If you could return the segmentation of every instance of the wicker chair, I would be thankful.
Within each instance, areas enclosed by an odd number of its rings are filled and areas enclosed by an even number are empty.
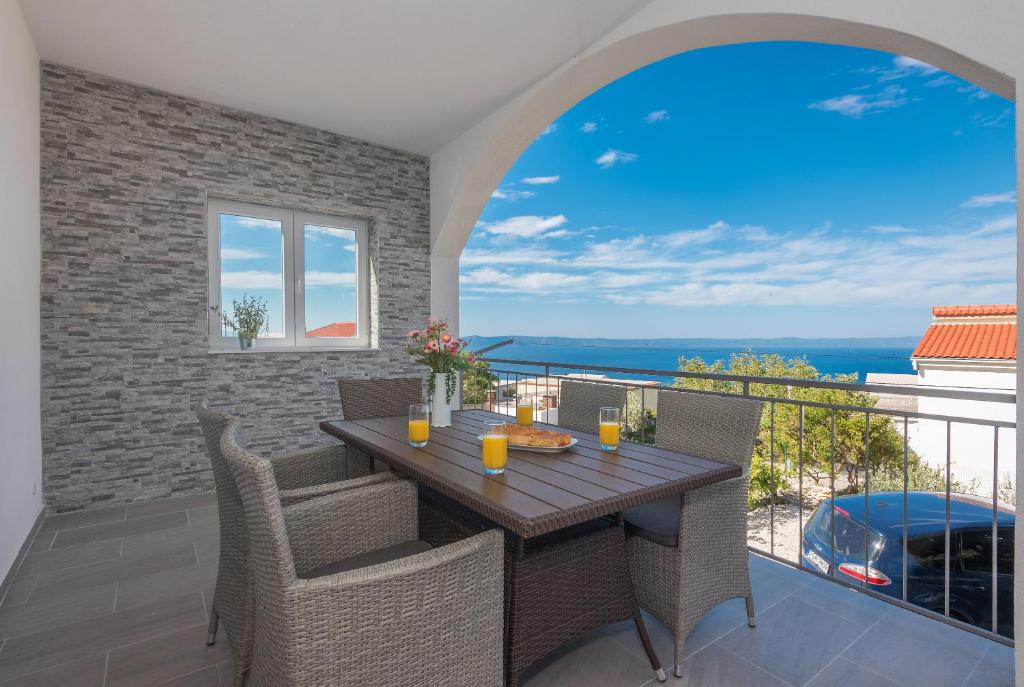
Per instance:
[[[338,384],[341,401],[343,420],[355,420],[402,415],[407,415],[410,405],[423,402],[423,380],[420,376],[384,379],[338,379]],[[365,475],[375,471],[371,458],[361,451],[353,447],[348,447],[350,464],[355,473],[351,476]],[[377,468],[384,468],[378,464]]]
[[[208,644],[213,644],[222,618],[231,644],[236,684],[241,684],[249,665],[252,648],[253,587],[249,569],[249,552],[239,494],[233,477],[221,451],[221,439],[233,421],[229,415],[209,410],[204,403],[198,408],[197,413],[214,473],[220,531],[219,565],[209,625]],[[393,475],[383,474],[345,482],[348,472],[344,447],[333,446],[294,453],[271,459],[270,463],[283,504],[291,504],[345,488],[352,488],[394,479]]]
[[[668,499],[627,510],[624,515],[631,572],[639,602],[674,633],[676,674],[680,676],[686,636],[709,610],[727,599],[745,598],[749,626],[754,627],[754,609],[748,569],[746,505],[750,464],[762,413],[761,401],[707,394],[659,391],[656,445],[667,449],[741,466],[745,475],[684,493],[681,498]]]
[[[360,686],[385,682],[390,685],[457,687],[465,685],[499,686],[502,680],[503,588],[503,535],[494,529],[436,550],[417,540],[416,487],[409,481],[394,479],[282,507],[270,462],[256,457],[236,446],[233,425],[224,436],[221,447],[238,485],[247,526],[256,592],[253,656],[247,683],[255,687]]]
[[[616,407],[622,410],[626,404],[627,389],[624,385],[564,380],[561,383],[558,413],[558,425],[576,431],[597,434],[599,430],[599,412],[601,407]]]

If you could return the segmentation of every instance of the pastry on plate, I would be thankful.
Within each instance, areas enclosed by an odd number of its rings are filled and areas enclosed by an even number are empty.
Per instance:
[[[544,448],[554,448],[567,446],[571,443],[572,437],[569,433],[546,430],[531,426],[527,427],[511,424],[507,426],[508,440],[511,445],[526,446]]]

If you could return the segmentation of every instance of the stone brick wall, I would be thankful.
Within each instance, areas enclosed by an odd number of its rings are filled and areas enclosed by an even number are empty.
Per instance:
[[[45,62],[42,67],[42,409],[44,495],[51,511],[58,512],[209,490],[214,483],[193,410],[202,400],[240,416],[247,427],[248,445],[265,453],[323,443],[316,423],[340,414],[335,378],[387,376],[419,372],[402,350],[405,332],[423,322],[429,313],[429,172],[426,158],[302,126],[157,91]],[[372,350],[348,352],[209,354],[207,335],[207,234],[205,209],[208,196],[370,219]]]

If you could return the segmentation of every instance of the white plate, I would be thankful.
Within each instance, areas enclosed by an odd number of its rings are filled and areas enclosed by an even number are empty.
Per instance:
[[[578,443],[578,440],[574,437],[572,437],[570,442],[567,446],[553,447],[544,447],[526,446],[510,443],[509,444],[509,448],[511,449],[544,453],[557,453],[565,451]],[[484,436],[478,435],[478,439],[482,441]]]

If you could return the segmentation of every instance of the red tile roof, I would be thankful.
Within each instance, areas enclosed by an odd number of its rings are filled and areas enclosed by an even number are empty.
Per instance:
[[[306,332],[306,337],[352,337],[356,336],[356,323],[352,322],[335,322]]]
[[[1005,323],[999,324],[979,324],[933,324],[928,329],[912,354],[915,358],[942,358],[1000,360],[1016,360],[1016,324]]]
[[[971,305],[937,306],[933,307],[932,311],[933,317],[960,317],[1001,316],[1016,315],[1016,304],[995,304],[993,305]]]

